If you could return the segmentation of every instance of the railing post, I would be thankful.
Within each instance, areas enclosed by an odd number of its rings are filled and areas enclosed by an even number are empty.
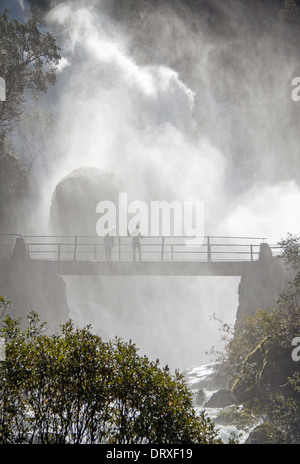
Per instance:
[[[253,261],[253,246],[251,243],[250,248],[251,261]]]
[[[121,236],[119,236],[118,245],[119,259],[120,262],[121,260]]]
[[[172,243],[171,248],[171,260],[173,263],[174,259],[174,246]]]
[[[60,261],[60,253],[61,249],[60,248],[60,243],[58,243],[58,261]]]
[[[164,259],[164,235],[162,238],[162,242],[161,257],[161,261],[165,260]]]
[[[94,256],[96,262],[97,260],[97,245],[95,242],[94,247]]]
[[[207,261],[210,262],[211,262],[211,249],[210,238],[208,235],[207,240]]]
[[[74,262],[76,259],[77,245],[77,236],[75,236],[74,249],[74,253],[73,258]]]

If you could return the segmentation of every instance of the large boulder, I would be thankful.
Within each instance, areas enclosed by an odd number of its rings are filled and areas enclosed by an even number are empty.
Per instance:
[[[75,235],[90,236],[97,235],[96,230],[96,226],[99,216],[96,212],[96,207],[100,201],[109,200],[118,203],[118,196],[122,184],[113,175],[94,167],[82,167],[73,171],[58,183],[53,194],[50,211],[49,225],[51,234],[56,235]]]

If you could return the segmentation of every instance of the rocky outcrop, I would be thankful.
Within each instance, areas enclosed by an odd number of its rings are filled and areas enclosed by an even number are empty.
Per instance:
[[[288,397],[293,397],[295,393],[293,389],[289,386],[288,378],[292,376],[295,371],[295,364],[289,354],[279,353],[276,344],[274,344],[270,336],[266,336],[246,358],[244,362],[244,368],[233,384],[231,391],[232,396],[237,404],[241,404],[251,399],[256,398],[263,404],[269,400],[270,394],[274,391],[280,391],[280,393]]]
[[[229,405],[221,410],[217,416],[214,421],[217,425],[230,426],[235,426],[239,430],[244,430],[246,431],[251,429],[258,422],[259,418],[246,406]]]
[[[42,321],[47,322],[48,331],[55,332],[59,329],[59,326],[66,322],[69,318],[69,310],[67,301],[65,283],[62,277],[57,275],[55,272],[48,269],[41,270],[37,268],[28,256],[25,241],[21,238],[17,238],[13,254],[10,258],[1,258],[0,263],[0,294],[11,301],[7,312],[14,318],[21,318],[22,322],[26,323],[26,317],[32,309],[39,314]]]
[[[205,408],[223,408],[233,404],[235,402],[231,392],[227,390],[220,390],[216,392],[210,397],[210,399],[202,406]]]
[[[286,422],[290,428],[291,433],[284,433],[284,419],[282,423],[282,430],[277,428],[278,410],[272,411],[274,398],[280,398],[282,408],[300,401],[300,393],[294,390],[289,381],[299,369],[299,365],[292,360],[290,345],[285,349],[270,336],[265,336],[241,362],[240,374],[235,378],[223,379],[223,385],[215,386],[214,377],[222,372],[222,363],[206,380],[193,383],[193,388],[197,388],[193,395],[196,406],[209,410],[209,414],[213,413],[212,419],[216,424],[222,427],[235,430],[237,434],[243,436],[243,443],[251,444],[300,442],[299,429],[299,423]],[[236,319],[235,334],[239,332],[239,323],[244,316],[250,315],[261,309],[266,310],[276,308],[280,293],[288,288],[288,282],[293,280],[295,275],[286,268],[282,260],[273,256],[269,244],[261,244],[259,261],[245,271],[241,278],[239,290],[239,306]],[[274,413],[274,424],[266,421],[266,417],[272,422]]]
[[[266,422],[254,428],[250,433],[244,444],[286,444],[286,438],[284,434],[276,427],[272,424]]]
[[[262,309],[269,309],[275,306],[280,293],[286,288],[288,282],[293,279],[294,274],[288,270],[282,259],[273,256],[270,246],[266,243],[260,245],[260,250],[258,266],[254,266],[248,269],[241,277],[238,291],[239,299],[239,304],[236,317],[236,326],[242,317],[252,314],[257,310]]]
[[[249,400],[254,397],[256,397],[260,388],[261,379],[263,370],[266,364],[266,354],[268,350],[268,342],[270,341],[270,337],[266,337],[266,338],[262,340],[256,348],[250,353],[248,355],[244,361],[244,369],[240,375],[236,379],[231,390],[231,393],[234,399],[237,404],[241,404]]]

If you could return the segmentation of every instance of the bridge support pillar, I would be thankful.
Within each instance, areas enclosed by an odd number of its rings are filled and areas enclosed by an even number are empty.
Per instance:
[[[22,237],[18,237],[16,240],[15,245],[13,251],[13,258],[22,261],[27,261],[29,258],[30,260],[29,256],[25,240]]]
[[[251,266],[247,267],[241,276],[238,292],[239,300],[239,305],[237,311],[236,324],[243,317],[251,314],[260,309],[270,309],[275,306],[280,293],[286,288],[287,284],[293,277],[292,272],[287,269],[282,259],[273,256],[271,249],[267,243],[261,243],[260,248],[258,266]]]

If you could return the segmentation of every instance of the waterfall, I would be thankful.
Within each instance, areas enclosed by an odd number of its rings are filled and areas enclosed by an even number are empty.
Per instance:
[[[300,216],[298,205],[300,200],[297,128],[295,122],[295,104],[289,97],[289,83],[296,72],[295,55],[292,45],[282,42],[283,33],[278,25],[270,35],[257,25],[255,12],[246,13],[237,4],[230,13],[221,1],[217,13],[227,27],[217,26],[210,30],[206,15],[192,13],[171,4],[142,10],[135,16],[123,15],[113,16],[109,2],[61,1],[47,13],[46,27],[57,36],[63,57],[58,68],[58,84],[39,100],[40,108],[52,112],[55,122],[52,135],[46,141],[46,154],[41,166],[36,166],[34,176],[40,194],[37,200],[30,197],[34,212],[24,223],[24,228],[36,234],[40,231],[65,233],[67,219],[73,217],[71,234],[80,234],[88,211],[96,211],[96,206],[109,192],[105,186],[113,176],[114,190],[127,193],[134,200],[192,200],[205,202],[205,235],[263,236],[272,242],[278,240],[288,232],[297,232]],[[144,353],[176,368],[182,368],[207,362],[206,351],[220,343],[216,325],[208,319],[214,312],[221,319],[233,325],[236,315],[238,278],[99,278],[65,278],[72,317],[79,326],[91,323],[104,338],[117,336],[133,339]],[[77,183],[82,167],[102,171],[101,181],[89,173],[89,192]],[[96,214],[91,218],[90,235],[96,234]],[[47,229],[51,214],[57,215],[54,229]]]

